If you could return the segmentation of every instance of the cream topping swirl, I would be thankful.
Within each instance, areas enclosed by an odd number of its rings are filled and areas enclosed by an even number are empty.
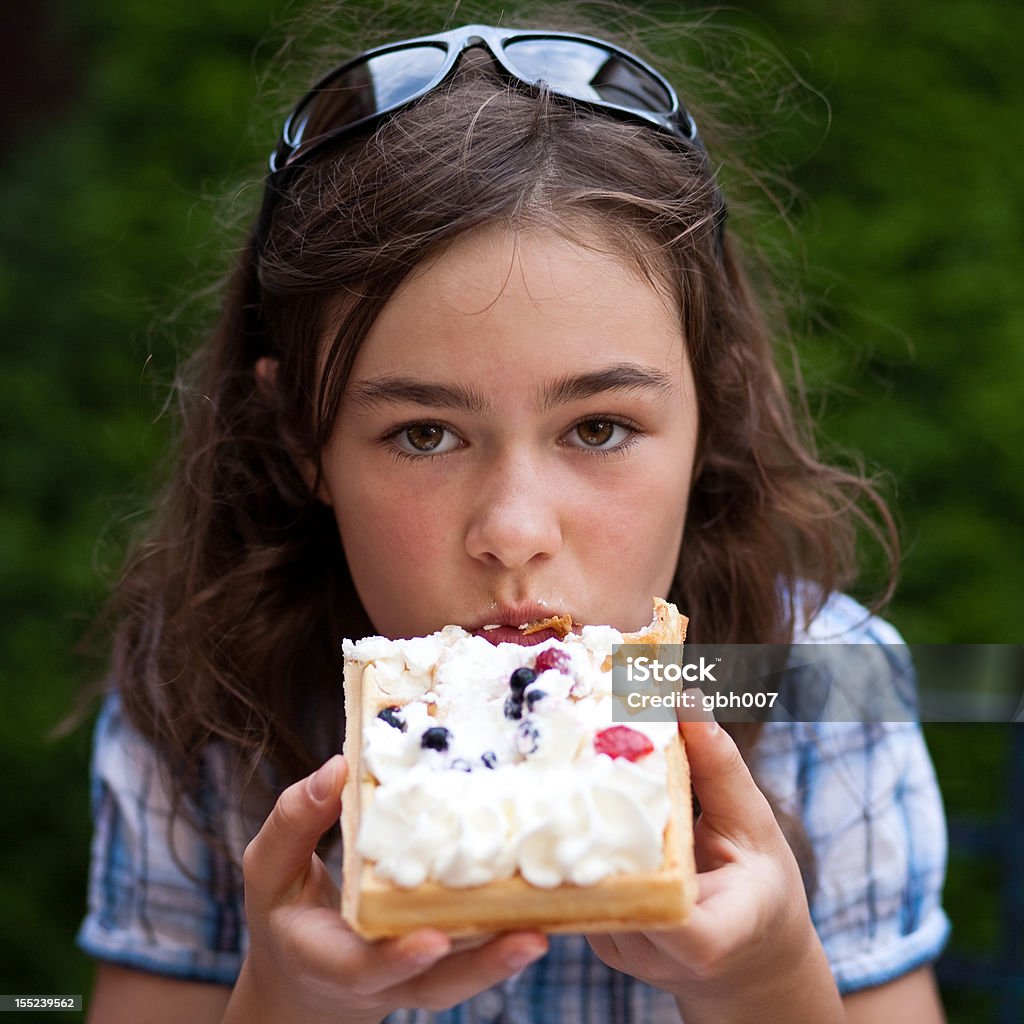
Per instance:
[[[519,873],[530,884],[547,888],[562,884],[593,885],[614,873],[656,869],[662,860],[662,837],[670,813],[664,748],[676,727],[665,723],[638,723],[632,727],[648,735],[656,749],[635,762],[595,752],[595,734],[612,725],[611,673],[603,665],[621,634],[609,627],[585,627],[582,633],[531,647],[508,644],[494,645],[455,626],[427,637],[395,641],[374,637],[343,645],[347,660],[355,665],[373,665],[383,700],[393,700],[400,728],[376,715],[384,703],[364,709],[362,759],[377,784],[364,811],[357,843],[361,855],[374,862],[377,873],[400,887],[413,888],[431,879],[454,888],[472,887]],[[508,714],[509,678],[518,667],[532,667],[539,653],[555,646],[569,656],[568,671],[542,670],[526,687],[519,716]],[[447,731],[440,750],[423,746],[424,731],[441,727]]]

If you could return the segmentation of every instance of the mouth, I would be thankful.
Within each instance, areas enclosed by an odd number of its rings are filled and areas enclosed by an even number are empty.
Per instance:
[[[556,609],[537,603],[523,603],[502,606],[491,613],[491,618],[482,621],[472,627],[467,627],[468,631],[487,640],[492,644],[513,643],[525,646],[532,646],[554,637],[559,639],[561,635],[555,628],[547,628],[526,633],[524,629],[532,623],[566,614]]]
[[[492,644],[509,643],[518,644],[524,646],[533,646],[553,637],[558,637],[558,633],[551,628],[525,634],[520,628],[498,625],[492,625],[471,631],[477,636],[481,636]]]

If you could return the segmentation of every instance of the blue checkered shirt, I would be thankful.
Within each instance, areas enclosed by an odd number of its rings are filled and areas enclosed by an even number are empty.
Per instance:
[[[946,854],[945,820],[933,768],[916,723],[770,722],[764,728],[752,765],[759,782],[783,808],[799,816],[813,848],[818,883],[811,899],[811,914],[840,989],[844,993],[883,983],[936,958],[948,938],[949,924],[940,904]],[[227,857],[212,851],[182,819],[175,822],[173,839],[181,865],[171,856],[167,825],[169,804],[149,745],[127,724],[115,694],[107,699],[97,723],[92,776],[94,831],[87,914],[78,936],[79,946],[96,958],[183,979],[233,984],[245,955],[247,941],[240,874]],[[679,1024],[679,1013],[672,997],[601,963],[581,935],[552,936],[549,954],[513,978],[448,1011],[399,1010],[388,1017],[389,1024],[584,1024]],[[798,642],[900,644],[896,630],[845,596],[835,594]],[[224,790],[224,768],[214,755],[206,760],[211,792],[205,811],[218,814],[217,793]],[[228,814],[230,843],[238,855],[250,836],[236,818]],[[913,674],[909,664],[893,666],[901,686]],[[341,855],[336,849],[329,865],[338,878]]]

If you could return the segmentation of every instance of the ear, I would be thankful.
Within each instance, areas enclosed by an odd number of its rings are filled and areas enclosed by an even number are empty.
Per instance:
[[[328,507],[332,507],[332,499],[322,475],[317,485],[316,466],[306,454],[297,450],[286,433],[284,439],[289,450],[292,461],[309,490],[313,491],[316,483],[315,495],[317,499]],[[255,364],[254,369],[257,385],[266,400],[274,407],[278,406],[277,393],[277,380],[279,369],[279,360],[265,356],[259,358]]]

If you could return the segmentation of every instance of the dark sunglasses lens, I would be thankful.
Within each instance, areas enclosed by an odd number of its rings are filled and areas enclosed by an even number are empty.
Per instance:
[[[448,52],[440,46],[425,44],[376,55],[356,64],[331,80],[315,94],[293,120],[288,141],[294,148],[348,124],[351,124],[402,103],[426,89],[443,68]]]
[[[610,50],[580,41],[553,39],[522,39],[506,43],[503,49],[509,64],[527,81],[535,82],[542,79],[555,90],[578,99],[610,103],[636,110],[668,115],[673,109],[673,98],[659,81],[646,71]]]

